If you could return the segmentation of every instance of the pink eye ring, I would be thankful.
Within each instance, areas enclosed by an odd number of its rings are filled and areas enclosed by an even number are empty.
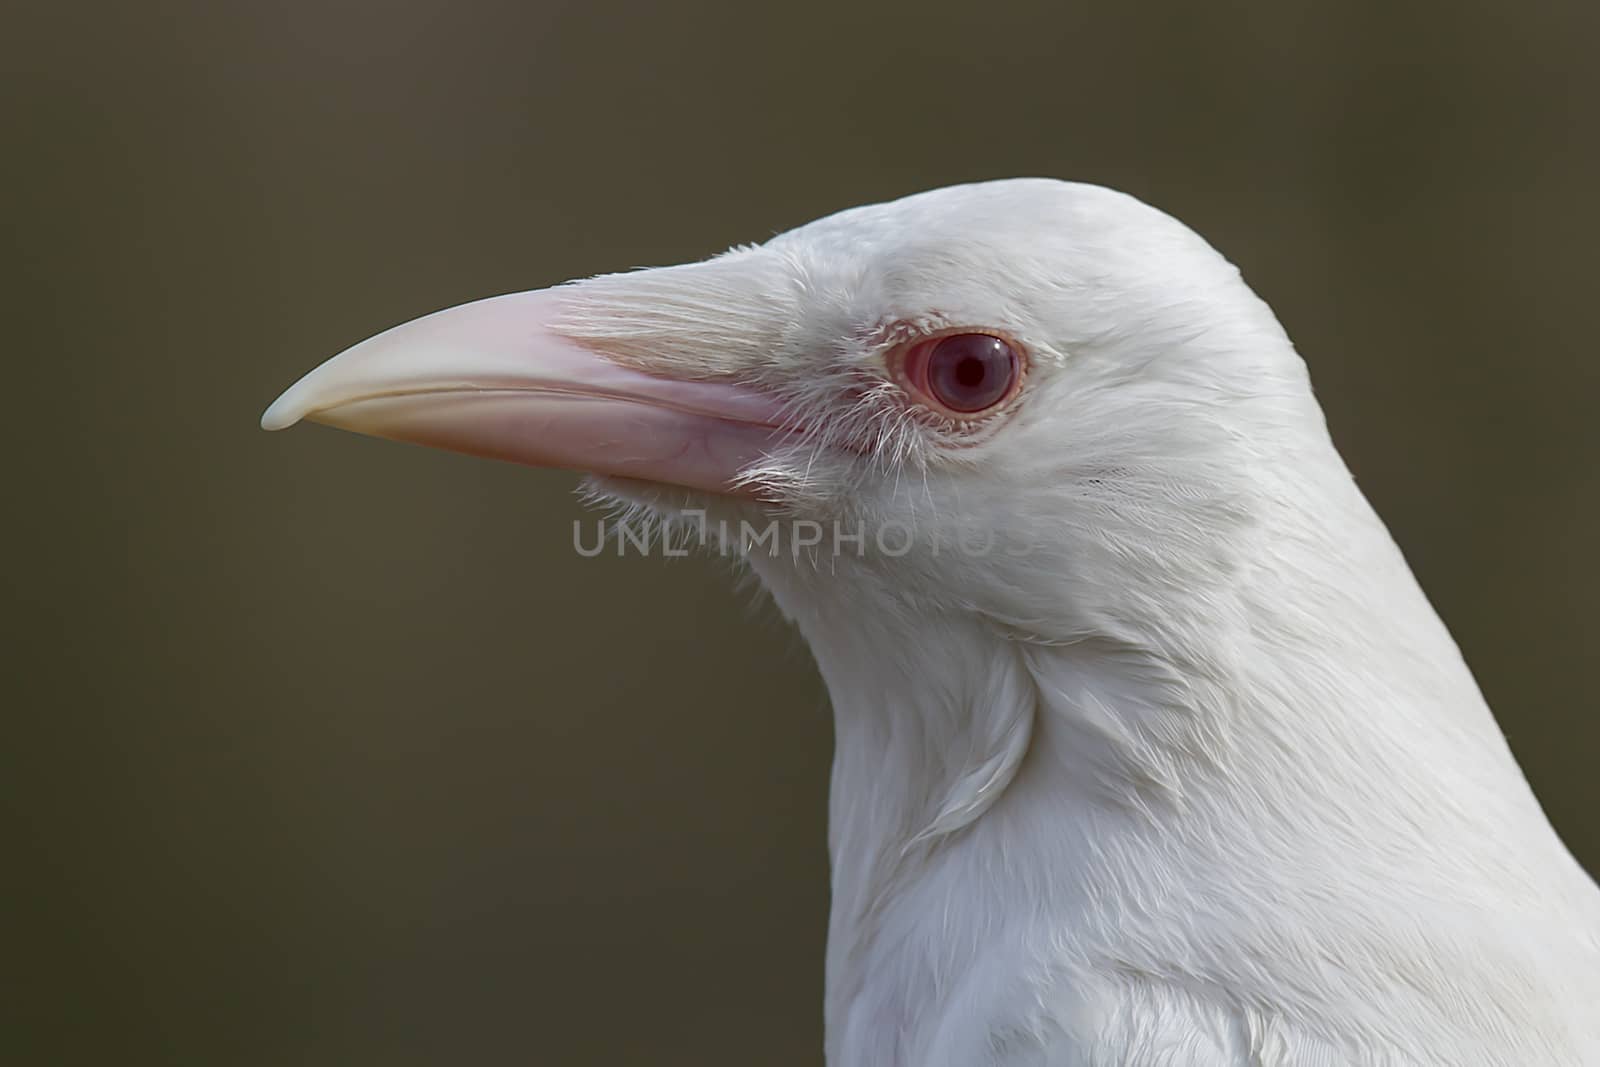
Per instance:
[[[919,340],[903,350],[897,362],[898,377],[923,404],[948,417],[969,419],[995,409],[1014,396],[1021,382],[1023,361],[1015,346],[1004,337],[985,332],[953,332]]]

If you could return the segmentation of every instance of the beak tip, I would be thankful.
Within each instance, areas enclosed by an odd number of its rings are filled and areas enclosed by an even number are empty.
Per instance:
[[[271,432],[285,429],[294,425],[302,419],[305,413],[292,395],[295,391],[291,389],[274,401],[263,413],[260,419],[260,425],[263,430]]]

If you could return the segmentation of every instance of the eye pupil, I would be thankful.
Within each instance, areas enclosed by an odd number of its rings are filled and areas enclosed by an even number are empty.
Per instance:
[[[956,413],[971,414],[986,410],[1009,396],[1020,372],[1020,364],[1011,346],[1002,338],[987,334],[966,333],[949,335],[938,339],[926,350],[925,381],[927,391],[937,403]]]

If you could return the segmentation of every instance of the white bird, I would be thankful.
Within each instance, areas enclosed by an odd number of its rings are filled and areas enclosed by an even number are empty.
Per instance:
[[[375,336],[311,372],[266,411],[268,430],[302,419],[484,455],[591,472],[595,492],[670,522],[723,530],[810,645],[832,698],[837,743],[830,802],[832,904],[826,960],[826,1053],[832,1067],[1316,1067],[1320,1065],[1550,1067],[1600,1064],[1600,893],[1548,824],[1456,647],[1333,446],[1302,361],[1272,313],[1224,258],[1181,223],[1119,192],[1048,179],[957,186],[843,212],[705,262],[606,276],[448,309]]]

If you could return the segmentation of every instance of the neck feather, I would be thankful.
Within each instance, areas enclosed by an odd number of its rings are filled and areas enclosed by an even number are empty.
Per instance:
[[[1040,984],[1068,980],[1039,965],[1036,944],[1053,941],[1076,968],[1098,958],[1204,984],[1254,937],[1305,941],[1319,933],[1357,945],[1397,917],[1371,914],[1372,885],[1404,883],[1422,899],[1449,898],[1464,871],[1493,871],[1495,899],[1536,902],[1551,891],[1584,895],[1588,884],[1549,829],[1455,648],[1378,520],[1338,464],[1324,495],[1337,516],[1263,515],[1222,584],[1205,587],[1202,604],[1173,600],[1154,618],[1127,604],[1069,605],[1072,633],[1046,635],[982,612],[860,601],[886,584],[835,571],[826,576],[752,559],[764,582],[810,643],[833,700],[837,744],[830,807],[833,906],[828,947],[827,1040],[830,1064],[937,1062],[987,1061],[986,1050],[950,1044],[951,1035],[991,1033],[972,1019],[1040,1000]],[[1255,902],[1234,926],[1220,914],[1205,944],[1199,928],[1160,917],[1176,885],[1189,903],[1211,900],[1222,911]],[[1291,899],[1309,883],[1336,897],[1315,924],[1297,921]],[[1398,1007],[1373,988],[1372,1032]],[[1571,875],[1557,887],[1528,872],[1550,871],[1552,851]],[[1338,948],[1306,942],[1305,959]]]

